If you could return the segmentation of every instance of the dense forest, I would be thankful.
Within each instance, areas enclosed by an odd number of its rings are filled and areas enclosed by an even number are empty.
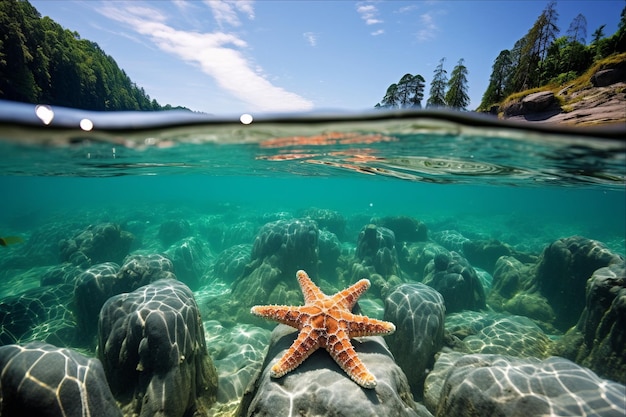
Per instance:
[[[150,98],[142,88],[133,83],[126,73],[120,69],[114,59],[106,54],[96,43],[80,38],[78,33],[65,29],[48,17],[42,17],[36,9],[26,0],[0,0],[0,99],[4,99],[31,103],[43,103],[89,110],[162,110],[173,109],[170,105],[162,106],[155,100]]]
[[[511,50],[502,50],[494,61],[488,87],[477,110],[488,111],[492,106],[502,102],[509,95],[534,88],[553,84],[559,85],[579,77],[596,62],[614,54],[626,52],[626,8],[623,9],[617,31],[611,37],[604,34],[604,24],[592,32],[591,41],[587,46],[587,21],[581,13],[570,23],[565,35],[559,37],[558,14],[555,1],[550,1],[525,36],[518,40]],[[426,107],[447,107],[465,111],[469,101],[467,93],[467,77],[468,71],[461,59],[452,71],[449,80],[444,67],[444,57],[434,71]],[[390,85],[377,108],[421,108],[424,96],[425,80],[421,75],[406,74],[396,83]]]

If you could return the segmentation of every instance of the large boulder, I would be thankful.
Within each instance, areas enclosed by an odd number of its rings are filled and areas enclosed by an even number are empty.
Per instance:
[[[396,324],[396,332],[386,337],[389,347],[400,367],[406,375],[414,396],[418,399],[422,398],[423,384],[428,370],[433,368],[435,354],[443,347],[445,308],[443,297],[429,286],[419,283],[408,283],[395,287],[385,300],[384,320]]]
[[[623,66],[620,68],[614,68],[599,70],[591,77],[590,81],[594,87],[606,87],[621,81],[626,81],[626,71]]]
[[[232,283],[243,274],[245,267],[250,262],[250,253],[252,248],[252,244],[240,244],[229,247],[218,254],[213,264],[212,273],[213,277],[227,283]]]
[[[394,234],[397,242],[423,242],[428,240],[428,230],[425,224],[411,217],[405,216],[389,216],[385,217],[372,219],[372,223],[391,230]]]
[[[249,320],[248,308],[254,305],[279,304],[293,304],[302,300],[295,274],[300,269],[308,270],[313,278],[317,276],[319,257],[318,241],[319,237],[319,231],[315,222],[311,220],[288,219],[290,220],[279,220],[265,224],[260,230],[253,245],[250,257],[250,262],[246,267],[242,275],[232,285],[232,300],[243,305],[242,309]]]
[[[310,208],[302,211],[301,216],[304,218],[310,219],[316,222],[320,230],[324,230],[332,233],[342,239],[345,237],[346,221],[345,217],[340,213],[333,210],[317,208]]]
[[[585,290],[587,281],[597,269],[622,262],[622,258],[609,250],[605,245],[600,242],[579,236],[575,236],[557,240],[545,248],[539,259],[529,289],[530,293],[537,292],[547,299],[556,316],[554,324],[556,328],[565,331],[577,323],[585,305]]]
[[[122,405],[123,410],[131,410],[141,416],[182,416],[196,409],[205,412],[215,400],[217,389],[217,373],[207,351],[204,333],[199,311],[192,292],[181,282],[171,279],[159,280],[132,292],[114,296],[107,301],[100,312],[98,352],[113,394]]]
[[[64,239],[59,242],[60,257],[62,261],[67,261],[82,268],[87,268],[93,265],[106,262],[110,262],[121,263],[130,250],[135,237],[130,233],[122,230],[119,224],[111,223],[103,223],[95,225],[91,225],[70,239]]]
[[[471,353],[480,353],[503,354],[522,357],[530,356],[544,358],[548,356],[553,343],[547,335],[531,320],[526,317],[506,315],[500,313],[464,311],[460,313],[454,313],[447,316],[445,326],[448,333],[463,342],[463,351]]]
[[[569,358],[582,365],[590,368],[600,375],[622,383],[626,383],[626,315],[626,266],[623,262],[596,270],[588,282],[585,308],[576,326],[568,331],[566,335],[557,342],[556,353]]]
[[[109,298],[117,293],[115,291],[118,273],[120,266],[112,261],[100,264],[94,265],[79,275],[74,286],[74,305],[80,337],[82,341],[87,342],[96,336],[98,327],[98,321],[100,309]]]
[[[171,220],[168,220],[162,223],[159,228],[158,237],[162,244],[167,247],[171,245],[182,238],[187,237],[191,235],[191,226],[187,220],[183,219],[175,219]]]
[[[360,388],[337,364],[324,349],[317,350],[298,367],[279,379],[270,378],[270,368],[280,358],[293,342],[297,334],[292,328],[279,324],[272,333],[270,345],[263,368],[257,379],[249,388],[240,405],[237,416],[283,416],[292,415],[296,409],[298,414],[316,416],[321,415],[373,417],[378,416],[432,416],[428,412],[413,401],[405,375],[394,362],[392,356],[381,337],[371,337],[361,338],[359,343],[355,343],[355,349],[366,367],[376,376],[378,383],[375,389]]]
[[[556,415],[560,416],[615,417],[626,415],[626,405],[623,398],[626,387],[620,384],[599,378],[595,373],[564,358],[553,357],[543,360],[535,358],[515,358],[499,355],[443,353],[435,364],[435,368],[426,381],[426,406],[438,416],[470,417],[479,415],[483,417],[519,417]]]
[[[8,345],[0,347],[0,367],[2,371],[0,378],[0,414],[4,417],[36,416],[43,417],[81,417],[88,416],[111,417],[123,417],[107,384],[103,369],[99,360],[87,357],[74,351],[39,342],[33,342],[23,346],[17,345]]]
[[[482,310],[486,308],[486,298],[484,289],[477,273],[467,261],[456,252],[450,252],[437,254],[434,259],[430,261],[425,270],[425,276],[423,283],[430,286],[440,293],[443,297],[446,305],[446,312],[451,313],[466,310]]]
[[[352,282],[362,278],[367,278],[371,281],[372,287],[371,294],[379,298],[384,298],[391,289],[402,282],[401,278],[402,274],[399,262],[394,232],[390,229],[370,223],[363,227],[359,233],[355,255],[356,258],[351,267],[350,275]]]
[[[151,254],[134,253],[126,257],[118,272],[116,281],[113,290],[113,294],[119,294],[123,292],[130,292],[140,287],[161,279],[176,279],[174,272],[174,265],[170,259],[160,254],[149,253]]]
[[[171,260],[177,278],[195,291],[204,283],[205,275],[208,271],[210,261],[208,248],[199,238],[191,237],[177,241],[173,244],[165,251],[165,255]]]
[[[560,106],[553,92],[549,91],[542,91],[530,94],[522,98],[522,100],[510,103],[505,106],[503,110],[505,117],[523,116],[531,120],[541,120],[557,114],[561,111]]]

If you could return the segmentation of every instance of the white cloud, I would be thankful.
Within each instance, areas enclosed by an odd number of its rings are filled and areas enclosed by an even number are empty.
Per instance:
[[[313,47],[317,46],[317,35],[313,32],[307,32],[303,33],[303,36],[309,45]]]
[[[356,11],[365,22],[368,25],[380,24],[383,23],[383,20],[379,19],[378,16],[379,11],[375,5],[370,3],[357,3]]]
[[[384,29],[381,29],[371,32],[372,37],[373,36],[377,36],[381,35],[385,33]]]
[[[420,41],[428,41],[434,39],[436,35],[439,31],[438,27],[434,21],[433,15],[429,13],[425,13],[419,16],[419,22],[420,28],[417,33],[417,39]]]
[[[234,35],[222,32],[206,33],[179,31],[167,25],[165,16],[157,10],[149,8],[132,6],[122,7],[113,7],[118,3],[107,3],[106,7],[100,10],[102,14],[114,20],[126,24],[138,33],[145,36],[160,49],[190,63],[198,65],[203,72],[213,77],[219,86],[250,106],[250,111],[295,111],[312,109],[313,105],[309,100],[274,85],[263,76],[253,63],[249,61],[239,49],[247,46],[246,42]]]
[[[247,15],[248,19],[252,20],[255,16],[254,12],[253,1],[249,0],[206,0],[204,1],[210,8],[218,25],[228,24],[232,26],[240,26],[241,24],[238,13],[242,13]]]

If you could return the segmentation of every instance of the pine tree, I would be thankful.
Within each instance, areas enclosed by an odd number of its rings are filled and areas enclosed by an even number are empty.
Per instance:
[[[420,108],[422,107],[421,103],[424,97],[425,80],[420,74],[416,74],[411,81],[412,85],[412,92],[413,94],[410,100],[409,106],[415,108]]]
[[[395,108],[399,107],[400,102],[398,94],[398,85],[394,83],[390,85],[387,89],[386,93],[380,104],[385,108]]]
[[[583,14],[578,14],[571,23],[566,33],[569,42],[578,42],[584,45],[586,44],[587,32],[587,23],[586,19]]]
[[[467,77],[468,71],[464,64],[464,60],[462,57],[452,71],[450,79],[448,83],[448,90],[445,96],[445,100],[448,106],[457,110],[465,110],[469,104],[469,97],[467,93],[468,87],[468,82]]]
[[[498,103],[504,99],[507,95],[506,91],[513,64],[511,59],[512,53],[508,50],[504,50],[500,52],[493,65],[488,87],[483,96],[480,106],[481,110],[488,110],[491,105]]]
[[[559,30],[556,24],[558,18],[558,14],[555,9],[556,2],[551,1],[534,23],[533,26],[524,37],[518,41],[520,47],[514,74],[511,80],[511,89],[514,91],[520,91],[542,85],[543,80],[541,78],[542,71],[541,64],[547,55],[549,46],[553,43]]]
[[[447,75],[447,71],[442,67],[445,61],[445,57],[440,60],[438,65],[435,69],[433,79],[431,82],[431,86],[428,100],[427,101],[427,107],[431,108],[436,107],[441,107],[446,106],[445,96],[446,94],[446,88],[448,80]]]

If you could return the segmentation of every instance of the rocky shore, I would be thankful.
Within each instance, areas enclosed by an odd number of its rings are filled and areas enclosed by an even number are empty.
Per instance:
[[[550,123],[562,123],[570,125],[593,125],[622,123],[626,122],[626,65],[614,68],[598,71],[590,79],[592,86],[572,92],[573,84],[567,85],[556,93],[552,91],[543,91],[530,94],[512,102],[507,103],[491,111],[500,114],[504,119],[511,120]]]

